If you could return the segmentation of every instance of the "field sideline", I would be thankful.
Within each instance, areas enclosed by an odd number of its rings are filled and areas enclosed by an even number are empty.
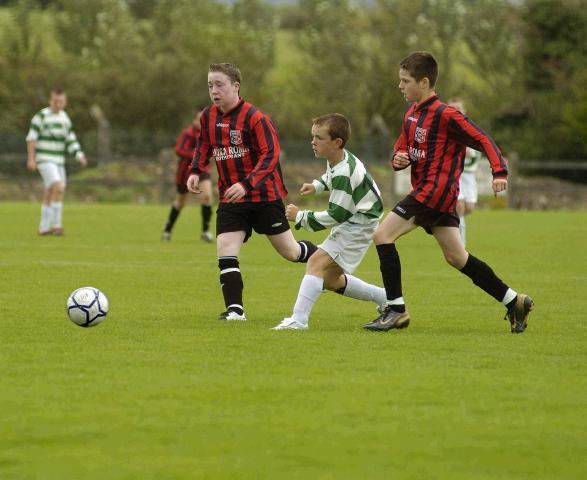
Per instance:
[[[65,203],[65,238],[36,237],[40,206],[30,203],[0,203],[2,226],[0,237],[0,479],[317,479],[584,479],[587,469],[587,293],[587,212],[554,212],[478,211],[468,219],[469,249],[514,288],[532,295],[536,304],[526,334],[510,335],[503,308],[445,263],[433,240],[421,230],[398,242],[404,275],[404,292],[412,318],[409,329],[381,334],[362,331],[361,325],[376,316],[374,306],[325,292],[317,302],[307,332],[274,332],[269,329],[290,313],[305,267],[281,260],[263,237],[254,236],[241,253],[247,322],[222,323],[214,318],[223,310],[214,245],[198,241],[198,209],[191,206],[180,215],[172,243],[163,244],[158,240],[169,206],[150,206]],[[69,292],[84,284],[99,287],[110,297],[111,312],[103,324],[91,329],[78,328],[66,318],[65,303]],[[356,275],[373,283],[381,283],[375,251],[372,247]],[[323,235],[296,232],[297,237],[318,241]]]

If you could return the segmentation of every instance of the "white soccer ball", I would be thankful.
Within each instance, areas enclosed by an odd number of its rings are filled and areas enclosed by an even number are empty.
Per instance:
[[[82,327],[91,327],[99,324],[104,320],[108,312],[109,306],[109,302],[106,296],[99,289],[88,286],[79,288],[72,292],[67,301],[67,312],[71,320],[76,324]]]

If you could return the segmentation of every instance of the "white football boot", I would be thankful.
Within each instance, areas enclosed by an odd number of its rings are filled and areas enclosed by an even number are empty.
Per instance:
[[[307,330],[309,325],[301,323],[296,320],[292,318],[284,318],[281,323],[271,329],[274,330]]]

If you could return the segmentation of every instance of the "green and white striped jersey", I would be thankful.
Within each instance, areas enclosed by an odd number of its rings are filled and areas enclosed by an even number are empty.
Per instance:
[[[46,107],[40,111],[33,117],[28,134],[26,138],[27,141],[36,141],[36,163],[51,162],[61,165],[65,165],[65,155],[66,151],[75,155],[77,159],[84,155],[80,145],[75,134],[71,120],[65,111],[61,111],[57,113],[52,112],[50,108]]]
[[[318,194],[325,190],[330,191],[328,210],[317,212],[307,210],[299,211],[296,217],[296,229],[302,227],[310,232],[322,230],[346,222],[358,224],[367,224],[378,222],[383,213],[383,206],[379,189],[371,176],[367,171],[363,163],[349,151],[345,150],[343,160],[332,168],[327,162],[326,172],[319,179],[315,179],[312,183]]]
[[[469,173],[473,173],[476,171],[478,162],[481,157],[481,153],[471,148],[467,147],[466,152],[464,163],[464,167],[463,171]]]

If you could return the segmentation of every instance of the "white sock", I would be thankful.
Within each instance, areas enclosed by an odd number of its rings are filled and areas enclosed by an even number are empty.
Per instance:
[[[386,303],[388,305],[404,305],[405,303],[403,297],[398,297],[392,300],[387,300]]]
[[[346,274],[347,284],[343,294],[344,296],[365,301],[371,301],[379,305],[386,303],[386,294],[385,289],[368,283],[354,276]]]
[[[51,207],[53,215],[53,227],[58,227],[58,228],[62,227],[62,220],[63,202],[52,202]]]
[[[460,216],[459,230],[461,237],[463,245],[466,245],[466,226],[465,217],[464,214],[461,218]]]
[[[517,297],[517,292],[516,292],[510,288],[509,288],[506,293],[502,301],[500,302],[504,305],[506,305],[509,303],[515,298]]]
[[[41,218],[39,227],[39,231],[42,232],[48,231],[51,227],[52,215],[52,208],[42,203],[41,212]]]
[[[307,325],[310,313],[323,288],[323,279],[312,275],[305,275],[302,280],[296,302],[294,306],[292,318],[298,322]]]

